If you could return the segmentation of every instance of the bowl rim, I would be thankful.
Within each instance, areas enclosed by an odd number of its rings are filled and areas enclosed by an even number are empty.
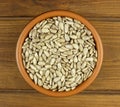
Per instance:
[[[42,14],[38,16],[28,23],[23,30],[18,39],[18,41],[16,47],[16,61],[20,72],[23,77],[28,84],[35,89],[41,93],[45,94],[49,96],[60,97],[64,96],[68,96],[76,94],[82,91],[88,87],[94,80],[97,76],[99,72],[102,65],[103,59],[103,49],[102,42],[99,35],[94,27],[84,18],[78,14],[77,14],[73,12],[62,10],[57,10],[55,11],[50,11]],[[26,37],[27,37],[29,32],[34,26],[36,24],[41,21],[50,17],[54,17],[55,16],[61,16],[70,17],[74,19],[78,20],[82,23],[92,32],[94,39],[96,43],[96,46],[98,54],[98,60],[96,66],[93,71],[92,75],[85,81],[81,84],[77,86],[74,90],[62,92],[55,91],[51,91],[43,88],[35,84],[34,83],[30,78],[25,69],[23,65],[22,58],[22,46]]]

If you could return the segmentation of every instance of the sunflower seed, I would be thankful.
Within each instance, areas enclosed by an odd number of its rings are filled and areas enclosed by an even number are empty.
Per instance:
[[[93,61],[93,58],[86,58],[86,61]]]
[[[50,65],[53,65],[55,61],[55,58],[52,58],[50,62]]]
[[[29,57],[29,52],[27,50],[25,53],[25,57]]]
[[[75,64],[78,60],[78,59],[75,55],[74,60]]]
[[[44,49],[44,53],[48,58],[49,56],[49,52],[45,50]]]
[[[58,65],[58,69],[61,69],[62,68],[61,63],[58,63],[57,67]]]
[[[57,34],[57,30],[55,29],[50,29],[51,33],[55,34],[56,32]]]
[[[33,80],[33,74],[31,73],[29,73],[30,78]]]
[[[33,64],[36,65],[37,63],[37,61],[35,57],[33,59]]]
[[[48,69],[45,74],[46,79],[49,75],[50,71]]]
[[[36,85],[37,83],[37,79],[36,75],[33,76],[34,82]]]
[[[70,36],[69,38],[68,34],[65,34],[65,38],[64,36],[65,40],[66,41],[70,41]]]
[[[73,46],[76,50],[77,49],[79,48],[78,44],[73,44]]]
[[[75,35],[70,35],[70,38],[75,39],[77,39],[77,36]]]
[[[81,66],[81,68],[85,68],[86,64],[86,62],[84,62]]]
[[[63,22],[59,22],[59,28],[62,30],[64,30],[64,26]]]
[[[55,79],[54,77],[54,82],[58,82],[60,79],[60,77],[56,77]]]
[[[38,80],[38,85],[41,86],[43,85],[43,83],[39,78]]]
[[[41,61],[39,61],[38,64],[39,65],[43,66],[44,64],[45,66],[45,62]]]
[[[73,46],[69,44],[68,44],[64,46],[68,49],[73,49]]]
[[[30,64],[30,68],[36,71],[36,67],[34,65]]]
[[[36,73],[36,75],[38,78],[42,78],[42,76],[38,73]]]
[[[62,75],[63,74],[59,71],[56,71],[57,76],[61,77]]]
[[[46,89],[49,89],[49,87],[45,85],[42,86]]]
[[[65,24],[65,33],[69,32],[68,31],[68,29],[69,25],[67,24]]]
[[[73,70],[72,68],[71,73],[74,77],[75,75],[76,70],[74,69]]]
[[[57,91],[64,91],[65,89],[63,86],[62,88]]]
[[[77,84],[81,78],[82,77],[78,75],[75,80],[76,82]]]
[[[89,78],[93,73],[93,69],[95,68],[97,60],[98,60],[98,56],[96,44],[91,31],[83,24],[79,21],[75,19],[69,17],[65,17],[58,16],[49,18],[43,20],[35,25],[31,30],[28,35],[28,37],[26,37],[22,47],[22,54],[23,64],[26,70],[26,71],[33,82],[37,85],[46,89],[49,89],[53,91],[68,91],[73,90],[80,84]]]
[[[86,48],[84,48],[83,52],[85,56],[88,52],[88,49]]]
[[[49,32],[48,28],[43,28],[42,31],[42,33],[48,33]]]

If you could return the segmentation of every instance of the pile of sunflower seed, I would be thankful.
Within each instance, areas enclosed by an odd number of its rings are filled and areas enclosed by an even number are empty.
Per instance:
[[[46,89],[48,89],[54,91],[69,91],[74,89],[83,82],[91,76],[96,65],[97,59],[97,54],[96,45],[94,39],[90,30],[83,24],[79,21],[75,19],[73,19],[69,17],[64,17],[56,16],[58,17],[53,17],[43,20],[35,25],[31,30],[29,33],[28,37],[26,38],[22,47],[22,53],[23,63],[29,76],[33,81],[35,84]]]

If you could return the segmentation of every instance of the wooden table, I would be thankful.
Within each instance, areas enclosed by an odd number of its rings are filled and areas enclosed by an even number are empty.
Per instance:
[[[63,107],[116,107],[120,107],[120,0],[50,0],[0,0],[0,107]],[[73,96],[63,98],[59,98],[49,97],[38,92],[31,88],[25,81],[22,77],[18,69],[16,64],[15,53],[16,44],[19,36],[25,25],[35,17],[47,11],[56,10],[56,9],[69,10],[77,13],[84,17],[91,22],[96,29],[99,33],[103,43],[104,53],[104,59],[101,71],[99,75],[95,81],[83,92]]]

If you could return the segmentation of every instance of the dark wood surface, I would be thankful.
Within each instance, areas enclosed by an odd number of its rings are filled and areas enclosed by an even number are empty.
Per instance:
[[[118,0],[50,0],[0,0],[0,107],[57,107],[62,107],[60,106],[67,107],[120,107],[120,1]],[[96,29],[100,35],[103,43],[104,53],[104,58],[102,68],[98,76],[92,84],[83,92],[73,96],[63,98],[59,98],[49,97],[38,92],[31,88],[25,81],[22,77],[17,67],[15,56],[15,50],[17,41],[19,36],[25,25],[35,17],[47,11],[56,10],[59,9],[72,11],[79,14],[87,19]]]

